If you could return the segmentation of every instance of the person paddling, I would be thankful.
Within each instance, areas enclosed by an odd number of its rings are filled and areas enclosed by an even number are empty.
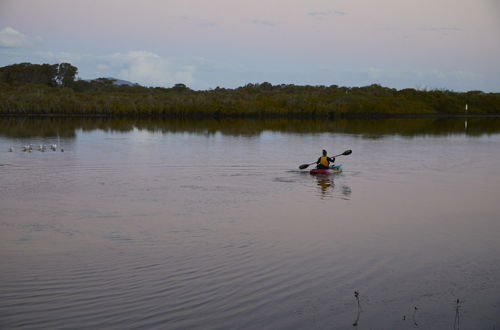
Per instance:
[[[334,163],[335,159],[335,157],[331,158],[327,156],[327,151],[325,150],[322,151],[322,156],[318,158],[317,162],[315,163],[317,164],[316,168],[319,169],[328,169],[330,165],[330,163]]]

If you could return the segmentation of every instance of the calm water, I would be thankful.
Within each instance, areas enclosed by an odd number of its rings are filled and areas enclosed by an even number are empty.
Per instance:
[[[500,121],[496,119],[432,119],[316,122],[284,121],[173,121],[0,119],[0,329],[353,329],[411,329],[500,329]],[[324,147],[332,155],[352,148],[352,155],[336,159],[345,167],[342,174],[316,177],[298,169],[298,165],[315,161]],[[58,144],[58,152],[23,152],[20,147],[27,144]]]

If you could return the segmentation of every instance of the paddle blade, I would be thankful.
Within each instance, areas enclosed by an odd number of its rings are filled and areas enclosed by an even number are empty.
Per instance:
[[[343,153],[341,154],[343,155],[350,155],[352,152],[352,150],[347,150]]]
[[[299,166],[299,169],[303,169],[307,168],[310,164],[303,164]]]

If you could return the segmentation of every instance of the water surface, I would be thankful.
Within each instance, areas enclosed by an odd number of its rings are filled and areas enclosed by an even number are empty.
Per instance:
[[[0,119],[0,329],[46,329],[91,328],[139,329],[346,329],[354,327],[368,329],[444,328],[489,329],[500,326],[500,132],[498,119],[451,119],[320,121],[179,121],[79,119]],[[297,166],[315,161],[324,147],[331,155],[351,148],[354,154],[336,159],[344,166],[344,173],[330,176],[311,176]],[[57,152],[22,152],[22,146],[58,143]],[[353,294],[359,291],[359,305]]]

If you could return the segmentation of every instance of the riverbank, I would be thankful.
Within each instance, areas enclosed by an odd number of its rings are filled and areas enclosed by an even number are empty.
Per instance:
[[[429,117],[500,116],[500,93],[484,93],[477,90],[463,93],[439,90],[426,91],[411,89],[398,90],[375,85],[353,88],[333,86],[307,86],[259,84],[251,84],[235,89],[218,89],[203,91],[195,91],[183,86],[172,88],[150,88],[139,86],[93,85],[89,83],[77,81],[72,87],[59,87],[36,84],[0,84],[0,115],[17,116],[138,117],[183,118],[287,118],[333,119],[356,118],[406,118],[411,117],[424,118]]]

